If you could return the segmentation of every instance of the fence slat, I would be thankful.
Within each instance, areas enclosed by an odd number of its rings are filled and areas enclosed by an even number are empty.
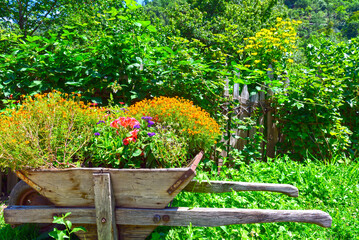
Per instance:
[[[250,99],[250,103],[251,109],[250,113],[253,113],[256,109],[258,107],[259,95],[257,92],[256,94],[251,96]],[[257,131],[257,129],[255,128],[251,128],[249,131],[249,132],[248,136],[251,140]]]
[[[267,115],[267,122],[266,126],[267,132],[267,156],[273,158],[275,157],[275,146],[278,139],[278,132],[275,125],[274,112],[274,110],[271,105],[271,99],[273,95],[273,91],[271,89],[270,90],[271,86],[270,84],[267,93],[267,104],[268,108]],[[267,74],[271,81],[273,78],[273,72],[271,63],[268,67],[270,70],[267,71]]]
[[[241,93],[240,102],[241,106],[240,104],[241,113],[239,117],[240,120],[242,120],[247,117],[249,117],[249,113],[248,109],[249,105],[249,94],[247,85],[244,85],[244,86]],[[241,150],[242,150],[247,143],[247,140],[243,139],[246,138],[248,135],[248,131],[246,130],[240,130],[239,133],[240,138],[238,142],[238,149]]]

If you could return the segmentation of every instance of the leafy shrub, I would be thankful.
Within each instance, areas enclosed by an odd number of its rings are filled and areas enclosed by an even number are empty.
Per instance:
[[[89,143],[90,138],[92,134],[93,125],[102,113],[100,109],[92,108],[77,100],[75,95],[71,96],[54,91],[53,92],[32,96],[23,96],[22,102],[17,108],[11,109],[7,109],[0,114],[0,137],[2,140],[0,143],[0,168],[10,167],[12,170],[24,168],[51,167],[71,166],[75,164],[79,165],[86,157],[84,150],[84,146]]]

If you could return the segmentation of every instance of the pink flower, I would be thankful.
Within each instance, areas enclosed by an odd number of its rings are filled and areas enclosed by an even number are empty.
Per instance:
[[[110,124],[111,127],[118,128],[118,119],[117,119],[112,122]]]
[[[136,127],[140,125],[138,121],[134,118],[126,117],[121,117],[113,121],[110,125],[111,127],[118,128],[118,124],[126,128],[127,127],[134,128],[136,125]]]
[[[139,130],[137,129],[134,130],[130,132],[132,138],[137,139],[137,135]]]

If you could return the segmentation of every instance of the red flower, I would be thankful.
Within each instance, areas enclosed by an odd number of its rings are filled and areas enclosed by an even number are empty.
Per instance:
[[[118,128],[118,119],[117,119],[112,122],[110,124],[111,127]]]
[[[127,127],[134,128],[134,126],[139,125],[141,124],[134,118],[126,117],[121,117],[113,121],[110,125],[111,127],[118,128],[118,124],[119,124],[124,127],[126,128]]]
[[[128,138],[125,138],[123,141],[124,146],[125,145],[128,145],[129,143]]]
[[[137,129],[134,130],[130,132],[132,138],[137,139],[137,135],[139,130]]]
[[[132,137],[128,137],[124,139],[123,142],[124,145],[127,145],[131,142],[135,142],[136,140],[136,139]]]

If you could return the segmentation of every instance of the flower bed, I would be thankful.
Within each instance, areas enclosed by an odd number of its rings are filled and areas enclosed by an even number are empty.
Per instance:
[[[38,168],[93,167],[134,168],[166,168],[186,166],[188,162],[195,154],[212,146],[220,135],[218,124],[207,113],[186,99],[162,97],[144,100],[126,108],[113,107],[109,108],[97,107],[92,104],[86,104],[79,100],[80,94],[67,95],[54,91],[53,92],[31,97],[24,95],[20,105],[12,109],[7,109],[0,114],[0,136],[3,140],[0,144],[0,167],[13,169]]]

